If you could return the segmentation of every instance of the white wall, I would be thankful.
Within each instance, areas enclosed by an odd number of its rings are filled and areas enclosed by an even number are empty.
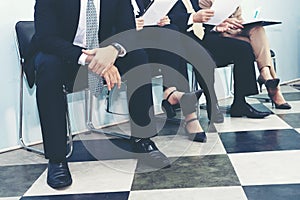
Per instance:
[[[34,0],[14,0],[6,1],[2,0],[0,3],[1,12],[0,13],[0,43],[2,48],[0,50],[1,69],[0,78],[0,90],[2,93],[0,100],[0,125],[1,129],[0,134],[0,152],[10,148],[18,146],[18,121],[19,83],[19,77],[20,69],[18,63],[14,37],[14,26],[17,21],[22,20],[33,20],[33,12]],[[271,27],[267,27],[267,33],[270,39],[272,49],[276,52],[276,56],[278,68],[278,75],[284,81],[295,79],[300,77],[300,59],[299,55],[300,43],[299,39],[300,35],[300,16],[298,2],[297,0],[287,0],[283,2],[278,0],[244,0],[243,5],[244,10],[250,18],[255,8],[261,7],[261,17],[265,17],[269,18],[282,20],[283,24]],[[27,137],[26,139],[31,142],[40,140],[40,129],[35,100],[34,90],[25,89],[25,100],[26,108],[24,113],[25,117],[24,132]],[[75,128],[81,129],[84,125],[79,125]],[[245,8],[248,8],[247,12]]]
[[[0,124],[1,130],[0,134],[1,138],[0,145],[0,150],[8,148],[17,145],[18,125],[18,118],[17,114],[18,110],[19,95],[18,87],[19,89],[19,78],[20,68],[18,64],[14,35],[14,25],[19,20],[33,20],[33,12],[34,0],[11,0],[9,1],[1,1],[0,6],[1,10],[0,15],[0,42],[1,46],[0,53],[1,66],[0,81],[1,98],[0,109]],[[27,112],[26,110],[27,119],[30,120],[30,131],[33,132],[37,124],[36,121],[36,109],[31,103],[28,108],[33,107]]]

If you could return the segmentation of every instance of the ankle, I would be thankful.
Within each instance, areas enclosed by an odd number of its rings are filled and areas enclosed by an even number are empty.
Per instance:
[[[260,75],[264,80],[266,80],[273,79],[273,78],[270,71],[270,67],[269,66],[265,66],[259,69]]]
[[[163,97],[163,99],[165,99],[172,105],[178,104],[180,99],[183,94],[183,93],[176,90],[176,87],[169,87],[171,88],[167,88],[164,92]]]

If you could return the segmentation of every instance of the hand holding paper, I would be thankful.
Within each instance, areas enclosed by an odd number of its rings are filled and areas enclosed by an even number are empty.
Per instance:
[[[214,25],[218,25],[220,24],[232,14],[240,4],[241,4],[242,0],[215,0],[211,8],[211,9],[215,11],[215,15],[208,21],[207,20],[206,24]]]
[[[155,0],[151,6],[147,9],[143,16],[144,22],[144,26],[148,26],[157,25],[160,21],[160,20],[164,18],[172,8],[175,4],[178,1],[176,0]]]

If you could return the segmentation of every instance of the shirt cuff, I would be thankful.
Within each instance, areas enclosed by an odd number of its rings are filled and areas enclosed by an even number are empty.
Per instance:
[[[192,13],[189,18],[188,20],[188,24],[186,25],[192,25],[194,23],[193,18],[193,17],[195,13]]]
[[[83,65],[87,64],[86,63],[86,58],[89,56],[87,55],[83,53],[82,53],[80,57],[79,56],[78,64]]]
[[[189,18],[188,20],[188,24],[186,24],[190,27],[187,29],[187,32],[191,32],[193,30],[193,26],[192,25],[194,24],[193,19],[194,13],[192,13]]]

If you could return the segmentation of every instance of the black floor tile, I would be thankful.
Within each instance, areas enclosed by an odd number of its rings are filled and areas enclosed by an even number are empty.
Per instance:
[[[170,168],[164,169],[159,170],[146,173],[136,173],[134,179],[132,186],[132,190],[141,190],[183,188],[209,187],[224,186],[236,186],[240,185],[240,183],[232,165],[227,155],[208,155],[210,156],[199,157],[201,156],[193,157],[180,157],[174,162]]]
[[[248,199],[249,200],[299,200],[300,198],[300,184],[288,184],[286,185],[271,185],[251,186],[247,186],[243,187],[244,190]]]
[[[44,196],[35,196],[29,197],[31,196],[23,197],[19,200],[127,200],[129,195],[129,192],[116,192],[114,193],[103,193],[85,194],[78,194],[62,195]]]
[[[232,132],[220,133],[220,137],[227,152],[228,153],[256,152],[264,151],[293,150],[300,150],[300,134],[293,129],[284,129],[282,130],[272,130],[252,131]]]
[[[300,128],[300,113],[293,113],[289,114],[279,114],[277,115],[281,118],[292,127],[295,128]]]
[[[21,196],[27,191],[40,175],[44,172],[48,165],[44,164],[36,164],[34,165],[28,165],[6,166],[1,166],[0,169],[0,198],[2,197]]]
[[[86,140],[74,141],[74,148],[73,152],[71,156],[68,160],[71,162],[77,162],[90,161],[103,160],[126,159],[130,159],[134,158],[131,142],[130,140],[122,139],[101,139],[99,140]]]

